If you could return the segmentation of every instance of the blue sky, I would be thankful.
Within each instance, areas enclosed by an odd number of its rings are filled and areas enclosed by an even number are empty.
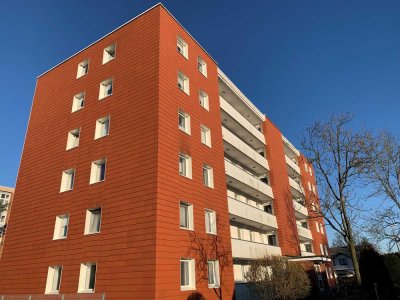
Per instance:
[[[295,145],[299,144],[302,130],[314,121],[325,118],[333,112],[355,112],[355,125],[364,125],[372,129],[387,128],[395,134],[399,134],[400,81],[400,1],[297,0],[287,1],[171,1],[162,2],[214,58],[222,69],[252,101],[280,127],[282,131]],[[42,1],[15,0],[2,2],[0,13],[0,36],[3,52],[0,62],[0,95],[2,130],[0,153],[0,185],[13,186],[15,182],[37,76],[156,3],[157,1],[122,0],[116,1],[90,0]]]

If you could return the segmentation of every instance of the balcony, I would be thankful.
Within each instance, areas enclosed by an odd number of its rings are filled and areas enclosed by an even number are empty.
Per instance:
[[[311,256],[315,256],[315,253],[311,252],[303,251],[301,251],[301,256],[307,257]]]
[[[293,179],[289,177],[289,183],[291,187],[292,193],[293,194],[298,197],[300,197],[305,194],[304,193],[302,188],[300,184]]]
[[[308,212],[307,208],[300,203],[295,200],[291,200],[293,201],[293,205],[295,212],[296,218],[303,219],[307,217],[308,217]]]
[[[257,208],[247,204],[235,199],[228,197],[228,204],[230,219],[243,224],[254,227],[262,229],[278,229],[276,218],[275,216],[267,213]]]
[[[291,159],[286,155],[285,154],[285,159],[288,166],[296,172],[299,177],[301,175],[300,171],[300,167]]]
[[[266,255],[281,255],[281,251],[280,247],[265,244],[242,240],[236,239],[231,239],[232,247],[232,255],[234,258],[251,259],[256,259],[264,257]]]
[[[255,127],[241,114],[222,97],[220,95],[220,102],[221,112],[222,124],[246,143],[254,149],[258,149],[265,148],[265,144],[266,144],[264,135]]]
[[[265,202],[273,199],[273,195],[272,188],[268,185],[252,174],[248,172],[226,159],[225,160],[225,170],[227,177],[227,185],[232,187],[242,192],[255,198]]]
[[[310,230],[301,226],[297,226],[298,230],[299,238],[301,241],[308,240],[312,240],[312,235]]]
[[[224,143],[224,149],[225,153],[243,165],[251,167],[256,174],[266,174],[269,169],[269,165],[267,160],[261,155],[226,128],[222,125],[222,131]]]

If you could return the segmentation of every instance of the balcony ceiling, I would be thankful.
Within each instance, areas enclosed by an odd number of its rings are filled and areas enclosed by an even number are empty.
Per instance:
[[[267,231],[264,233],[268,233],[277,229],[273,227],[266,224],[261,223],[245,218],[236,215],[230,214],[229,213],[229,217],[230,221],[233,221],[237,223],[244,224],[248,226],[264,230],[265,231]]]
[[[252,197],[261,201],[261,202],[268,203],[274,199],[271,198],[267,195],[261,192],[234,178],[227,175],[226,176],[226,181],[228,186],[238,190]]]

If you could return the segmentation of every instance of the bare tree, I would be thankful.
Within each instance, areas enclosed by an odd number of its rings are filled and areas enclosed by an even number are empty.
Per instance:
[[[333,230],[342,236],[349,248],[355,270],[357,285],[361,288],[361,278],[355,249],[356,243],[353,230],[353,227],[362,212],[362,205],[356,196],[355,190],[361,178],[360,171],[367,158],[364,152],[365,144],[368,140],[365,133],[356,133],[350,128],[349,123],[354,117],[350,114],[331,115],[330,119],[324,122],[317,122],[307,129],[301,144],[305,154],[314,166],[319,187],[319,194],[321,206],[313,208],[318,210],[319,214],[324,217]]]

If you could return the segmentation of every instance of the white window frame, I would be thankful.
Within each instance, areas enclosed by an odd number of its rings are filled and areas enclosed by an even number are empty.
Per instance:
[[[312,191],[312,189],[310,181],[308,181],[308,187],[309,191]]]
[[[207,64],[199,55],[197,60],[198,66],[198,71],[207,78]]]
[[[80,136],[80,128],[76,128],[68,132],[67,141],[66,150],[69,150],[75,148],[79,146]]]
[[[80,272],[79,278],[78,293],[94,293],[95,291],[96,282],[97,274],[97,264],[94,262],[88,262],[86,263],[81,263]],[[95,269],[93,288],[90,288],[90,277],[91,279],[92,266],[95,266],[96,270]]]
[[[78,64],[77,73],[77,79],[87,74],[88,74],[89,66],[89,60],[85,60]]]
[[[63,267],[61,266],[52,266],[48,267],[48,272],[47,277],[45,290],[45,294],[59,294],[60,289],[61,285],[62,271]],[[55,289],[54,287],[55,284]]]
[[[84,235],[89,235],[96,234],[100,233],[101,229],[102,215],[102,208],[100,207],[95,207],[97,208],[87,209],[86,211],[85,226],[84,231]],[[98,226],[97,224],[93,224],[93,222],[97,220],[97,219],[94,218],[95,215],[98,215],[94,213],[100,211],[99,217],[98,220]],[[95,225],[98,227],[98,230],[92,230],[93,225]]]
[[[201,136],[201,143],[211,148],[211,130],[207,127],[203,125],[200,126]]]
[[[317,232],[320,232],[320,228],[319,230],[320,227],[318,222],[315,222],[315,224]]]
[[[92,162],[91,166],[90,183],[91,184],[93,184],[105,181],[106,172],[107,164],[106,158],[103,158]],[[104,173],[102,176],[102,166],[104,163]]]
[[[312,177],[313,175],[313,173],[312,168],[313,167],[309,166],[309,173]]]
[[[196,288],[195,283],[195,260],[192,258],[181,258],[180,261],[180,277],[179,275],[181,289],[182,291],[187,290],[193,290]],[[187,284],[182,285],[182,276],[183,272],[182,271],[182,267],[183,263],[188,268],[186,278],[187,276]]]
[[[192,176],[192,158],[186,154],[180,153],[179,156],[179,164],[178,162],[179,168],[179,174],[184,177],[190,178],[191,180]],[[181,172],[181,163],[184,163],[185,169],[185,173]]]
[[[320,224],[320,230],[321,234],[325,234],[324,231],[324,225],[322,224]]]
[[[177,39],[177,50],[181,55],[187,59],[188,59],[188,45],[184,40],[182,37],[178,36]]]
[[[201,90],[199,92],[199,102],[200,106],[201,106],[208,111],[209,111],[209,97],[207,93]]]
[[[179,71],[178,70],[177,80],[177,84],[179,89],[186,93],[188,95],[190,95],[190,84],[189,79],[183,72]]]
[[[95,140],[109,135],[110,127],[110,116],[108,115],[106,116],[105,116],[96,120],[95,135],[94,140],[95,138]],[[109,124],[106,126],[107,122]]]
[[[186,133],[190,135],[191,133],[191,122],[190,115],[184,111],[180,109],[178,111],[178,128]],[[185,125],[181,126],[180,118],[183,118],[184,120],[184,124]]]
[[[104,48],[103,52],[103,56],[102,63],[103,65],[115,59],[116,57],[116,44],[113,44],[109,46],[105,48]]]
[[[179,220],[180,228],[186,230],[192,230],[193,232],[194,228],[193,205],[189,203],[184,201],[180,201],[179,204]],[[185,213],[186,211],[186,222],[187,226],[182,226],[181,222],[182,216],[182,208],[186,208]]]
[[[206,233],[216,235],[217,233],[217,227],[216,212],[212,210],[208,209],[205,209],[205,229]]]
[[[208,260],[207,263],[208,287],[211,288],[219,288],[220,286],[220,278],[219,265],[219,261],[217,260]],[[210,274],[210,270],[212,270],[212,274]],[[210,284],[210,279],[212,279],[212,280]]]
[[[60,192],[64,192],[68,191],[73,190],[75,177],[75,169],[69,169],[62,172],[61,184],[60,188]]]
[[[99,92],[99,100],[101,100],[110,96],[112,96],[113,92],[113,88],[114,82],[113,78],[110,78],[105,80],[100,83]],[[111,89],[111,91],[109,94],[108,90]],[[111,86],[110,87],[110,88],[107,87]]]
[[[72,108],[71,112],[75,112],[83,108],[84,108],[85,97],[85,93],[83,92],[76,94],[73,98]]]
[[[210,188],[214,188],[213,172],[213,168],[210,166],[206,164],[203,164],[203,185]],[[207,176],[204,175],[207,174]],[[206,172],[208,173],[205,173]]]
[[[53,240],[66,239],[68,234],[69,219],[69,215],[67,214],[63,214],[65,215],[60,215],[56,217],[55,225],[54,230],[53,236]],[[64,230],[65,234],[61,234],[61,233],[64,228]],[[64,224],[64,220],[66,220],[66,224]]]

